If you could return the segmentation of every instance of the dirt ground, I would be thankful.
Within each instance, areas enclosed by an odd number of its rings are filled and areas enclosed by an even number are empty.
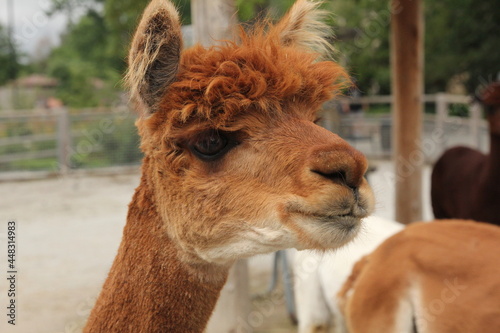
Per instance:
[[[127,206],[139,181],[139,172],[109,176],[72,176],[32,181],[0,182],[0,305],[1,311],[0,332],[45,333],[65,333],[80,332],[105,278],[117,250],[126,218]],[[7,324],[7,280],[4,276],[7,270],[7,223],[10,219],[17,222],[17,269],[16,326]],[[377,215],[393,219],[393,188],[392,165],[387,162],[377,163],[377,170],[369,178],[377,197]],[[250,280],[252,293],[263,292],[270,278],[271,261],[269,256],[250,260]],[[283,303],[255,330],[262,333],[294,332]],[[430,171],[427,167],[424,171],[424,220],[432,217],[428,196]]]

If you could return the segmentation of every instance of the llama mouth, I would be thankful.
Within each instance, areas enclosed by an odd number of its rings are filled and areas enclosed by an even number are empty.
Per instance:
[[[306,223],[312,223],[326,226],[330,225],[349,229],[360,225],[362,219],[366,217],[370,214],[370,208],[363,199],[356,202],[345,202],[321,209],[311,209],[306,206],[308,205],[302,205],[295,203],[289,204],[287,208],[288,214],[297,216],[301,220]]]
[[[351,213],[347,213],[349,214],[333,215],[311,215],[315,220],[320,222],[327,223],[340,223],[345,225],[349,225],[356,224],[360,222],[361,218],[356,216]]]
[[[310,243],[300,249],[313,248],[330,249],[339,247],[347,243],[355,237],[361,228],[362,224],[362,219],[367,215],[361,214],[361,210],[357,207],[346,207],[342,210],[320,210],[313,211],[295,206],[288,210],[289,217],[293,220],[297,227],[301,228],[309,237]]]
[[[351,211],[347,213],[341,214],[332,214],[310,213],[296,211],[296,213],[313,220],[324,223],[337,223],[339,222],[343,224],[357,224],[365,216],[356,214]]]
[[[355,236],[358,232],[362,223],[362,217],[350,213],[345,214],[328,214],[324,215],[318,214],[309,215],[308,217],[310,222],[313,222],[308,225],[314,229],[307,229],[315,232],[313,234],[320,237],[323,241],[328,240],[324,244],[325,248],[337,247],[344,244]]]
[[[368,210],[362,205],[356,204],[336,212],[329,211],[323,212],[309,212],[298,210],[295,212],[297,213],[317,219],[329,221],[334,221],[340,219],[355,219],[359,220],[369,215]]]

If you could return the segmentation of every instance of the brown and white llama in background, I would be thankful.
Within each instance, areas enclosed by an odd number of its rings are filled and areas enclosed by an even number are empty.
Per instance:
[[[500,83],[496,82],[488,86],[482,96],[481,100],[486,109],[490,135],[490,151],[488,156],[478,151],[467,147],[455,147],[448,150],[442,155],[433,168],[431,184],[431,197],[434,214],[436,218],[454,218],[471,219],[500,225]]]
[[[373,205],[372,193],[364,177],[368,162],[361,154],[336,135],[316,125],[314,121],[321,105],[347,83],[346,72],[334,62],[320,60],[321,55],[328,53],[327,26],[320,21],[322,14],[315,2],[299,0],[278,24],[260,24],[251,32],[242,31],[238,42],[230,42],[218,47],[204,48],[199,45],[181,52],[182,44],[179,18],[174,6],[166,0],[153,0],[144,12],[131,46],[127,81],[133,102],[142,116],[137,122],[144,156],[141,182],[131,202],[120,248],[97,302],[83,332],[202,332],[211,314],[232,263],[238,259],[291,247],[302,249],[325,249],[339,247],[353,238],[360,228],[362,218],[369,214]]]
[[[500,326],[500,266],[497,261],[500,251],[500,228],[487,223],[459,220],[449,220],[427,223],[413,223],[384,242],[373,252],[356,263],[351,275],[338,294],[340,308],[344,316],[346,333],[470,333],[474,332],[489,333],[498,333]]]

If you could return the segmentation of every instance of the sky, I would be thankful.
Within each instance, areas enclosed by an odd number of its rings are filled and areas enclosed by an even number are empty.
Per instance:
[[[31,56],[37,56],[36,49],[40,49],[44,52],[59,43],[59,36],[64,30],[66,26],[66,19],[63,14],[58,14],[48,17],[45,13],[50,7],[50,0],[0,0],[0,24],[7,26],[9,22],[10,16],[8,9],[8,2],[11,1],[14,8],[13,22],[14,26],[14,38],[21,51]]]

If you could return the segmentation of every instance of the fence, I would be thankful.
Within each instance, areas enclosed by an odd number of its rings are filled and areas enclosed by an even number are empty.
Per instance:
[[[139,149],[139,139],[134,126],[135,114],[125,107],[73,110],[62,109],[54,110],[40,110],[5,112],[0,112],[0,172],[27,171],[43,171],[51,173],[64,173],[78,169],[87,169],[121,165],[139,165],[141,158],[141,153]]]
[[[472,103],[472,99],[467,96],[439,93],[434,95],[424,95],[423,100],[425,110],[422,127],[422,138],[421,148],[428,163],[433,163],[449,147],[459,145],[466,145],[480,150],[484,152],[488,151],[488,138],[487,123],[482,117],[482,109],[478,103]],[[370,96],[350,100],[346,99],[327,104],[323,114],[322,126],[338,134],[370,158],[375,159],[392,158],[392,120],[390,111],[392,103],[392,96]],[[362,111],[344,113],[346,106],[353,103],[362,105]]]
[[[135,114],[126,107],[73,110],[62,109],[56,110],[39,110],[0,112],[0,172],[6,177],[20,171],[41,171],[58,174],[80,169],[86,170],[105,167],[139,165],[142,156],[139,148],[139,139],[134,126]],[[470,97],[444,94],[424,95],[425,114],[424,116],[422,149],[427,161],[432,163],[448,147],[459,144],[472,146],[486,152],[488,143],[488,138],[486,122],[482,119],[480,106],[471,103]],[[346,99],[325,104],[321,125],[338,134],[372,159],[390,158],[392,143],[391,96],[372,96],[350,100]],[[362,111],[354,112],[344,112],[353,104],[362,105]]]

